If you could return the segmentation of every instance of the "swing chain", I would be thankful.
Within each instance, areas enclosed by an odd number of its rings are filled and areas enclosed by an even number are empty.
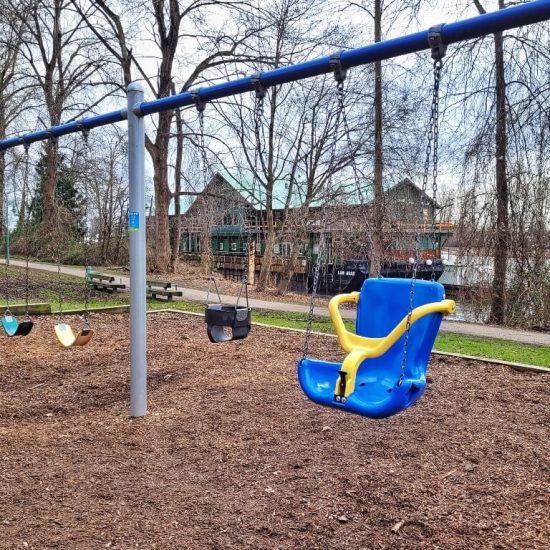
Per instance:
[[[24,224],[25,244],[25,315],[25,319],[30,320],[29,310],[30,282],[29,257],[30,255],[29,238],[29,233],[27,216],[25,215],[23,220]],[[25,157],[24,176],[23,182],[25,187],[25,194],[27,193],[29,181],[29,155],[30,143],[24,142]],[[26,210],[26,204],[22,204],[23,212]]]
[[[262,85],[259,72],[251,77],[251,81],[255,92],[254,119],[254,131],[256,142],[256,146],[254,149],[253,183],[252,198],[255,199],[255,194],[256,182],[258,182],[258,201],[260,209],[260,228],[263,224],[264,239],[266,234],[266,221],[265,217],[261,216],[262,206],[262,200],[261,196],[262,184],[258,172],[260,163],[263,167],[262,141],[260,128],[262,119],[264,114],[264,102],[267,92],[267,88]]]
[[[351,133],[345,107],[345,80],[347,76],[347,70],[342,67],[340,58],[342,51],[331,56],[330,65],[334,72],[334,77],[337,83],[337,90],[338,108],[341,115],[342,123],[346,137],[348,151],[351,157],[351,165],[356,186],[361,202],[363,202],[361,187],[359,182],[360,180],[357,166],[356,157],[351,137]],[[366,230],[366,234],[370,247],[371,251],[374,250],[374,244],[368,220],[368,215],[364,220]],[[377,278],[381,276],[381,266],[378,265],[376,273]]]
[[[432,218],[432,242],[435,247],[435,202],[437,191],[438,161],[439,119],[439,95],[441,75],[443,63],[442,59],[445,54],[446,47],[441,40],[440,26],[429,30],[429,43],[432,48],[433,68],[433,89],[432,97],[423,175],[422,182],[422,217],[424,214],[430,170],[430,164],[433,149],[432,173],[433,211]],[[415,289],[421,253],[421,245],[420,232],[421,224],[416,236],[415,255],[413,262],[412,278],[409,293],[409,301],[400,374],[397,384],[397,388],[401,386],[404,380],[407,361],[407,356],[414,301]],[[432,259],[432,280],[435,280],[435,268]]]
[[[90,329],[89,320],[89,305],[91,292],[91,288],[88,284],[87,277],[88,273],[87,272],[89,261],[89,242],[87,232],[88,234],[88,218],[89,198],[88,185],[87,180],[84,182],[85,202],[85,211],[84,215],[85,221],[84,247],[85,255],[85,282],[86,286],[85,293],[85,299],[83,321],[84,329]],[[89,150],[90,146],[89,141],[89,130],[81,123],[79,127],[82,133],[85,144],[86,150]]]
[[[329,166],[329,175],[325,179],[323,183],[323,189],[324,193],[321,211],[321,215],[320,226],[321,230],[316,261],[314,266],[313,279],[304,343],[301,360],[303,361],[308,355],[315,305],[322,261],[324,257],[326,245],[326,234],[325,230],[326,222],[326,208],[328,191],[336,157],[336,152],[338,137],[338,132],[340,125],[341,119],[345,118],[344,99],[344,81],[346,77],[346,71],[341,64],[341,51],[331,55],[330,61],[330,65],[334,72],[334,76],[337,84],[336,88],[337,104],[336,116],[334,128],[334,137],[331,147]]]
[[[238,308],[240,300],[242,295],[243,289],[244,287],[245,292],[246,306],[248,310],[249,308],[248,286],[248,278],[245,274],[242,279],[242,281],[238,296],[236,301],[235,308],[236,309]]]
[[[436,210],[438,167],[438,154],[439,132],[439,95],[442,66],[442,60],[439,59],[434,62],[434,91],[432,103],[433,115],[433,158],[432,181],[432,199],[433,205],[432,220],[432,267],[431,280],[435,282],[435,267],[436,245]]]
[[[206,151],[205,140],[204,115],[205,107],[205,103],[196,91],[192,95],[198,113],[199,123],[199,146],[201,153],[202,173],[203,179],[203,183],[206,189],[208,177],[208,163]]]
[[[260,127],[264,112],[264,101],[267,90],[261,84],[259,80],[259,76],[254,75],[252,78],[253,85],[256,93],[255,97],[254,120],[254,130],[256,141],[256,147],[254,153],[254,178],[257,178],[257,172],[259,156],[261,156],[262,152],[261,148],[262,144],[261,142]]]
[[[9,274],[8,261],[8,254],[9,250],[8,246],[8,241],[6,238],[6,258],[4,264],[5,268],[6,288],[5,292],[6,300],[6,307],[4,315],[7,316],[11,316],[10,306],[9,304],[10,300],[10,296],[9,292],[10,288]],[[3,221],[5,228],[5,233],[8,237],[9,226],[9,222],[5,216],[9,215],[8,208],[7,197],[7,193],[4,193],[3,201],[4,205],[4,209],[5,215]],[[2,159],[2,163],[5,167],[5,151],[3,150],[1,151]]]
[[[206,303],[205,305],[207,308],[209,304],[210,305],[211,284],[214,283],[214,287],[216,291],[220,305],[222,304],[222,302],[218,287],[212,271],[211,270],[208,283],[207,294]]]

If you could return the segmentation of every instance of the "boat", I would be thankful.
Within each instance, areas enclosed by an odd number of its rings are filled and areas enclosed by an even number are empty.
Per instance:
[[[325,268],[321,267],[318,286],[318,293],[328,295],[360,291],[363,283],[369,276],[369,260],[347,260],[341,265],[328,264]],[[412,278],[413,266],[409,261],[393,261],[382,264],[380,276],[387,278]],[[424,260],[417,268],[417,279],[437,281],[443,274],[445,266],[442,260],[436,259],[427,264]],[[311,292],[313,285],[313,274],[308,275],[308,292]]]

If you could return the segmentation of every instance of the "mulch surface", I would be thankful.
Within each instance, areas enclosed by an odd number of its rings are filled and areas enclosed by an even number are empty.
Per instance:
[[[54,318],[39,318],[32,335],[24,339],[0,338],[0,548],[30,548],[265,549],[490,548],[547,549],[550,545],[550,446],[549,377],[466,361],[436,357],[431,364],[429,390],[415,407],[390,419],[375,421],[315,406],[302,394],[295,377],[295,360],[301,352],[301,334],[256,327],[247,340],[223,345],[208,344],[201,318],[165,313],[148,316],[150,413],[142,419],[128,418],[128,317],[124,315],[95,315],[92,321],[97,334],[86,349],[61,350],[53,339]],[[342,355],[334,339],[318,338],[311,344],[312,355],[335,359]]]

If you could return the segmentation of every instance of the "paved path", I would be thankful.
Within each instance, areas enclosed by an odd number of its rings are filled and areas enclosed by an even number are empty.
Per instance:
[[[550,346],[550,334],[546,333],[520,330],[458,321],[444,320],[441,327],[442,331],[473,336],[481,336],[530,344]],[[249,302],[252,308],[292,313],[308,313],[309,306],[302,304],[277,302],[250,298]],[[206,292],[194,289],[178,287],[183,293],[182,300],[206,302]],[[30,268],[44,271],[57,273],[58,265],[31,262]],[[61,272],[65,274],[84,278],[84,272],[82,268],[67,266],[61,266]],[[329,316],[328,309],[324,307],[316,307],[313,312],[319,316]],[[128,276],[116,275],[117,282],[125,284],[128,289],[130,281]],[[351,310],[342,310],[343,318],[355,319],[355,312]],[[222,301],[232,303],[236,298],[231,296],[221,295]],[[17,260],[11,260],[11,264],[15,266],[24,267],[25,262]],[[0,263],[5,262],[0,259]]]

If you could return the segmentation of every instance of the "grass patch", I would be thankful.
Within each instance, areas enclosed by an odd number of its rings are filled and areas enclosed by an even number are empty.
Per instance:
[[[505,340],[500,340],[488,338],[468,336],[446,332],[440,332],[437,338],[434,349],[442,351],[486,358],[493,358],[511,362],[522,363],[550,368],[550,347],[531,345]]]
[[[550,348],[543,346],[529,345],[511,341],[469,336],[440,331],[434,349],[440,351],[527,364],[550,368]],[[82,278],[64,275],[58,279],[57,274],[35,271],[31,275],[31,302],[50,302],[54,311],[58,310],[59,289],[64,294],[63,310],[83,309],[84,305],[83,300],[84,286]],[[305,329],[307,321],[306,315],[299,313],[280,312],[265,310],[253,310],[252,321],[282,328]],[[129,295],[124,293],[114,294],[92,291],[89,304],[90,309],[111,306],[124,305],[129,303]],[[168,308],[199,313],[204,312],[204,303],[188,301],[177,301],[171,302],[156,300],[148,300],[147,305],[149,310]],[[8,276],[11,282],[19,276],[20,281],[12,291],[12,302],[21,303],[23,289],[22,280],[23,270],[9,267]],[[330,319],[325,317],[313,317],[312,330],[319,333],[333,334],[334,330]],[[354,321],[344,320],[347,329],[354,331]],[[1,266],[2,272],[5,266]]]

